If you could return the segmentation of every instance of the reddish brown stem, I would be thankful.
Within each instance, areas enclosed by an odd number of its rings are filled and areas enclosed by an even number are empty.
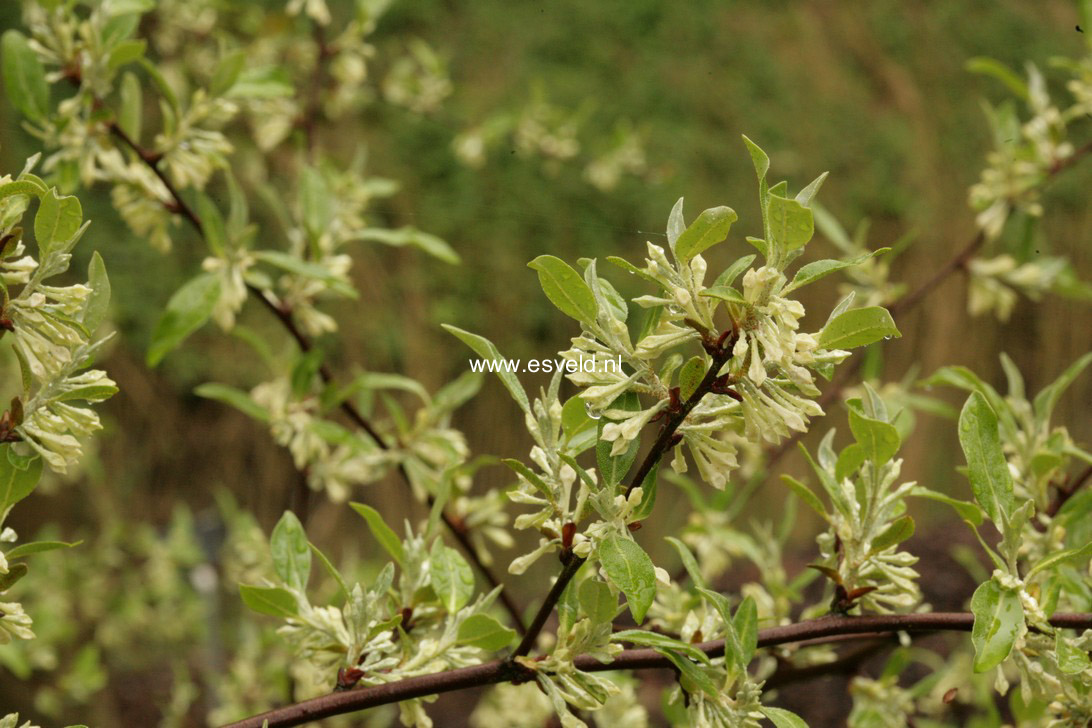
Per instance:
[[[231,724],[225,728],[261,728],[267,720],[269,728],[296,726],[310,721],[425,696],[526,679],[530,670],[506,659],[454,670],[409,678],[395,682],[334,693],[274,710]],[[758,647],[764,647],[844,635],[905,632],[970,631],[974,621],[973,614],[968,613],[932,613],[897,615],[873,615],[849,617],[830,617],[759,630]],[[618,654],[612,662],[603,663],[587,655],[577,657],[574,662],[578,669],[588,672],[649,669],[672,669],[674,664],[654,649],[642,648],[626,650]],[[1077,629],[1092,629],[1092,613],[1064,613],[1055,615],[1049,620],[1054,627]],[[694,645],[708,655],[723,654],[724,640],[716,640]]]

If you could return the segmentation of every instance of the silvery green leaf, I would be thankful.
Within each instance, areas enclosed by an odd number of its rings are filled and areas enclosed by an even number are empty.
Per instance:
[[[239,588],[241,597],[246,606],[258,613],[281,618],[293,617],[297,615],[299,607],[295,596],[284,588],[255,586],[240,584]]]
[[[5,552],[4,556],[10,561],[38,553],[42,553],[62,549],[73,548],[81,545],[83,540],[74,542],[44,541],[27,542]]]
[[[691,580],[695,586],[704,588],[706,584],[696,559],[693,554],[684,542],[674,537],[666,537],[666,540],[675,548],[679,555],[685,569]]]
[[[88,270],[88,287],[92,289],[85,302],[81,320],[88,332],[93,334],[98,328],[106,317],[108,311],[111,294],[111,287],[104,263],[97,250],[92,255]]]
[[[814,236],[814,220],[811,210],[795,200],[776,195],[772,190],[768,197],[769,236],[771,241],[788,253],[804,246]]]
[[[169,300],[165,311],[155,328],[146,358],[149,366],[155,367],[164,356],[179,345],[187,337],[206,323],[220,297],[221,289],[219,278],[206,273],[192,279],[175,292]]]
[[[581,276],[569,265],[555,256],[542,255],[529,262],[527,266],[537,271],[542,289],[552,303],[562,312],[578,321],[591,324],[596,321],[598,314],[598,307],[592,292]]]
[[[730,286],[741,273],[749,268],[757,256],[752,254],[744,257],[737,260],[722,272],[715,280],[711,288],[717,288],[723,286]]]
[[[849,415],[850,428],[855,438],[862,448],[864,456],[878,467],[887,463],[897,452],[901,443],[897,429],[893,425],[863,415],[854,408],[850,408]]]
[[[142,88],[138,79],[134,73],[126,72],[122,77],[119,90],[119,108],[117,116],[117,123],[119,127],[130,139],[139,144],[142,130],[143,111],[143,103]]]
[[[456,641],[460,644],[465,644],[489,651],[496,651],[509,645],[516,635],[515,631],[504,626],[494,618],[485,614],[472,614],[459,625]]]
[[[1048,423],[1053,410],[1061,396],[1064,392],[1092,361],[1092,351],[1083,356],[1071,365],[1055,380],[1036,395],[1033,405],[1037,422],[1041,425]]]
[[[996,415],[982,394],[975,390],[968,398],[961,412],[959,420],[959,440],[968,464],[968,474],[976,500],[995,523],[1000,526],[1003,514],[1011,513],[1013,502],[1013,486],[1010,472],[1002,450]]]
[[[913,535],[915,528],[914,519],[908,515],[904,515],[893,522],[872,541],[870,552],[874,554],[879,553],[908,539]]]
[[[1055,633],[1055,651],[1059,669],[1063,674],[1077,674],[1092,668],[1092,661],[1086,652],[1070,643],[1063,630],[1058,628]]]
[[[1079,548],[1069,549],[1061,551],[1056,551],[1047,556],[1037,563],[1028,572],[1025,580],[1030,581],[1034,576],[1043,571],[1053,568],[1062,563],[1069,561],[1074,561],[1083,562],[1092,557],[1092,541]]]
[[[613,593],[608,585],[596,578],[589,578],[581,582],[577,590],[577,599],[581,609],[595,624],[603,624],[611,622],[617,614],[619,609],[617,596]]]
[[[829,521],[829,517],[826,512],[820,500],[810,488],[795,478],[787,474],[782,474],[781,479],[799,498],[815,512],[825,520]]]
[[[760,711],[774,724],[775,728],[808,728],[808,724],[796,714],[788,710],[769,706],[761,706]]]
[[[647,647],[659,648],[680,653],[698,662],[709,664],[710,660],[708,656],[695,646],[664,634],[642,630],[630,629],[614,632],[611,636],[611,640],[615,642],[624,642]]]
[[[995,667],[1008,657],[1024,623],[1024,613],[1018,592],[1002,587],[992,579],[978,586],[972,597],[971,607],[974,617],[972,640],[975,650],[974,671],[980,673]]]
[[[701,292],[700,295],[719,299],[731,303],[747,306],[751,305],[739,291],[730,286],[714,286]]]
[[[468,603],[474,592],[474,577],[472,569],[463,557],[455,550],[444,545],[438,538],[430,549],[429,570],[433,589],[448,612],[455,613]]]
[[[679,670],[684,688],[691,689],[695,687],[714,698],[720,694],[720,688],[708,673],[699,666],[674,650],[656,647],[656,651],[665,657]],[[687,686],[688,681],[692,687]]]
[[[631,539],[612,534],[599,544],[598,558],[606,574],[613,584],[626,596],[629,609],[638,625],[642,622],[655,597],[656,591],[656,578],[654,566],[650,558],[638,544]]]
[[[573,396],[566,401],[562,409],[562,429],[567,451],[578,453],[582,452],[595,443],[598,423],[588,415],[585,402],[577,396]]]
[[[785,295],[792,291],[814,282],[834,272],[858,265],[874,256],[889,252],[891,248],[883,248],[861,255],[847,261],[828,259],[816,261],[807,264],[798,269],[792,280],[782,291],[781,296]]]
[[[689,359],[679,372],[679,398],[681,402],[686,402],[696,391],[706,375],[708,367],[703,356],[697,355]]]
[[[461,340],[484,359],[501,363],[505,361],[493,343],[483,337],[447,324],[441,324],[444,329]],[[530,414],[531,410],[527,395],[515,374],[506,370],[502,367],[498,367],[496,372],[502,383],[525,414]]]
[[[311,551],[302,525],[296,516],[290,511],[285,511],[271,534],[270,547],[274,569],[278,576],[294,591],[303,592],[306,588],[311,568]]]
[[[405,226],[397,229],[367,228],[354,234],[353,239],[376,242],[395,247],[409,246],[418,248],[423,252],[451,265],[457,264],[462,260],[457,252],[443,239],[410,226]]]
[[[796,195],[795,200],[806,207],[810,207],[811,203],[828,176],[829,172],[823,172]]]
[[[737,607],[733,620],[733,625],[739,644],[741,652],[741,664],[744,668],[753,659],[758,640],[758,625],[757,606],[753,597],[747,595]]]
[[[34,224],[35,235],[43,261],[51,251],[61,248],[77,234],[83,221],[82,206],[75,196],[58,196],[55,189],[51,188],[41,198],[39,209],[35,217]]]
[[[385,522],[380,514],[375,509],[368,505],[354,502],[349,505],[366,520],[367,525],[373,536],[380,545],[399,565],[403,564],[405,559],[404,548],[402,542],[395,533]]]
[[[29,45],[25,36],[14,30],[7,30],[0,39],[0,68],[9,100],[19,111],[33,121],[44,121],[49,112],[49,90],[44,68],[37,55]]]
[[[669,246],[673,253],[674,253],[677,240],[686,228],[684,216],[683,212],[684,198],[680,197],[674,205],[669,215],[666,233]]]
[[[729,207],[721,206],[705,210],[679,236],[675,244],[674,253],[676,258],[681,264],[688,261],[713,245],[722,242],[727,236],[733,223],[738,219],[737,213]]]
[[[819,334],[819,346],[825,349],[849,349],[867,345],[883,339],[901,336],[889,312],[882,307],[874,306],[845,311],[825,325]]]

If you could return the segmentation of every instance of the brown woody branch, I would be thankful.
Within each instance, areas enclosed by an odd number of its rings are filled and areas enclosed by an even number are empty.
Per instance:
[[[425,696],[527,679],[530,670],[505,659],[479,665],[405,679],[394,682],[334,693],[273,710],[231,724],[224,728],[260,728],[267,723],[270,728],[296,726],[310,721]],[[905,632],[970,631],[975,620],[971,612],[830,617],[759,630],[758,647],[766,647],[846,635]],[[586,655],[575,658],[574,665],[582,671],[595,672],[628,669],[671,669],[673,664],[653,648],[623,650],[608,664]],[[1092,629],[1092,613],[1064,613],[1054,615],[1050,621],[1055,628]],[[712,657],[723,653],[724,640],[715,640],[694,646]]]

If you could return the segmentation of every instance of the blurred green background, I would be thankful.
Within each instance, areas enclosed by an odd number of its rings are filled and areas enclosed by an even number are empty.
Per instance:
[[[963,70],[971,56],[992,56],[1014,67],[1082,52],[1074,4],[1066,0],[959,0],[927,3],[663,2],[628,0],[536,2],[407,0],[392,5],[374,37],[380,53],[412,36],[423,38],[448,59],[455,91],[436,115],[420,116],[378,101],[363,114],[320,132],[333,157],[367,146],[371,173],[401,181],[402,192],[374,208],[379,222],[412,225],[445,238],[464,259],[452,267],[410,250],[359,246],[354,271],[361,299],[335,308],[342,334],[332,345],[332,368],[347,375],[354,368],[405,373],[434,389],[466,369],[468,352],[438,327],[442,321],[484,334],[508,357],[550,357],[579,332],[542,295],[527,261],[544,252],[572,261],[581,256],[642,258],[645,239],[661,243],[668,212],[677,197],[686,196],[688,215],[724,203],[741,213],[729,243],[710,251],[710,270],[718,271],[749,250],[742,237],[759,231],[756,182],[740,133],[758,141],[772,157],[771,175],[797,189],[825,170],[831,173],[818,199],[851,231],[867,218],[871,247],[880,247],[916,230],[915,244],[896,262],[895,278],[916,286],[975,234],[966,189],[977,179],[991,141],[979,100],[1005,98],[1001,84]],[[25,501],[13,514],[13,527],[28,535],[45,521],[57,521],[70,539],[105,512],[165,528],[178,503],[208,510],[218,488],[228,488],[268,532],[284,508],[299,506],[299,474],[259,423],[191,394],[195,385],[212,380],[252,386],[256,363],[248,347],[208,327],[152,372],[142,364],[152,328],[169,294],[194,273],[204,252],[182,232],[172,253],[163,256],[127,232],[102,189],[81,198],[92,225],[81,254],[101,249],[112,278],[118,341],[103,365],[122,390],[106,407],[107,429],[85,474]],[[964,282],[957,275],[898,323],[904,338],[884,344],[885,380],[899,379],[914,365],[924,376],[943,364],[966,364],[1003,389],[997,354],[1009,352],[1035,391],[1090,347],[1092,318],[1085,304],[1050,297],[1037,305],[1022,299],[1009,323],[967,316]],[[584,110],[578,159],[554,164],[500,147],[476,170],[460,162],[451,149],[455,136],[505,110],[519,111],[537,90],[559,107]],[[1092,278],[1092,218],[1086,211],[1092,172],[1086,165],[1051,184],[1040,250],[1069,256],[1082,279]],[[945,492],[969,495],[952,422],[924,416],[904,450],[904,476]],[[475,453],[524,457],[530,443],[506,392],[492,379],[456,419]],[[623,119],[642,132],[648,169],[603,192],[586,181],[583,161],[605,146]],[[953,530],[943,510],[924,507],[917,537],[929,598],[956,609],[967,591],[930,576],[961,569],[945,553]],[[363,536],[359,523],[316,497],[307,528],[314,541],[335,551],[355,548]],[[1092,441],[1092,377],[1084,377],[1069,391],[1056,416],[1079,442]],[[0,104],[0,165],[10,173],[37,148],[9,107]],[[359,494],[396,514],[424,514],[393,480]],[[675,558],[658,538],[686,519],[682,507],[665,511],[641,539],[665,565]],[[746,511],[757,519],[779,517],[787,491],[771,477]],[[836,297],[835,285],[806,290],[807,328],[818,329]],[[790,572],[809,562],[816,525],[802,517]],[[524,604],[540,598],[545,571],[508,579]],[[109,715],[130,683],[112,683],[87,699]],[[243,321],[282,340],[266,313],[250,303]],[[26,705],[26,691],[3,680],[0,705]],[[479,475],[479,488],[508,484],[508,471],[490,467]],[[845,422],[839,407],[813,426],[815,437]],[[0,27],[18,26],[18,3],[2,4]],[[835,256],[834,246],[817,238],[806,259]],[[150,671],[158,657],[133,653],[126,659]],[[529,392],[546,381],[522,375]],[[800,471],[794,453],[782,465]]]

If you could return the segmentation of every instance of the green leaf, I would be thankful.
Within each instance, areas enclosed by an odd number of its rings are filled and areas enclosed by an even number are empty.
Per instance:
[[[847,261],[828,259],[816,261],[807,264],[798,269],[792,280],[782,291],[780,295],[784,295],[794,290],[814,282],[834,272],[858,265],[874,256],[888,252],[890,248],[885,247],[856,257]]]
[[[679,236],[675,244],[675,257],[680,263],[688,261],[713,245],[722,242],[727,236],[733,223],[738,219],[737,213],[729,207],[720,206],[705,210]]]
[[[117,123],[119,127],[130,139],[139,144],[142,130],[142,122],[144,113],[143,104],[142,88],[136,74],[127,71],[122,77],[119,89],[120,102],[117,117]]]
[[[719,299],[731,303],[748,306],[751,305],[739,291],[730,286],[714,286],[701,292],[700,295]]]
[[[544,292],[552,303],[565,314],[581,322],[593,323],[597,320],[598,309],[593,293],[580,275],[569,265],[555,256],[541,255],[527,265],[538,272],[539,282]]]
[[[796,200],[779,196],[771,193],[768,197],[768,217],[772,242],[782,246],[784,250],[790,252],[804,246],[814,236],[814,221],[812,211]]]
[[[679,555],[685,569],[696,587],[705,588],[706,584],[694,555],[684,542],[674,537],[666,537],[666,540],[675,548]]]
[[[718,288],[722,286],[729,287],[741,273],[749,268],[757,256],[753,254],[741,258],[737,260],[722,272],[715,280],[712,288]]]
[[[851,476],[855,473],[866,460],[866,452],[863,446],[858,443],[853,443],[845,447],[839,454],[835,466],[835,479],[838,481]]]
[[[215,400],[234,407],[250,417],[262,422],[270,422],[270,415],[266,410],[252,399],[248,393],[230,386],[211,382],[197,386],[194,391],[200,397]]]
[[[259,250],[252,253],[253,257],[263,262],[299,276],[323,282],[332,291],[344,297],[354,299],[358,298],[358,293],[347,280],[334,274],[325,266],[303,260],[296,256],[281,251],[267,250]]]
[[[562,429],[567,450],[581,452],[594,442],[598,423],[588,415],[585,402],[576,395],[566,401],[562,409]]]
[[[774,724],[775,728],[808,728],[807,723],[799,716],[791,711],[779,708],[767,706],[761,706],[760,711]]]
[[[507,647],[512,641],[516,635],[515,631],[502,625],[497,619],[485,614],[475,614],[468,617],[459,626],[456,641],[460,644],[470,645],[488,651],[495,651]]]
[[[971,637],[975,648],[974,671],[980,673],[995,667],[1008,657],[1024,623],[1024,613],[1018,592],[1003,588],[992,579],[978,586],[971,600],[971,610],[975,616]]]
[[[255,586],[240,584],[239,588],[241,597],[245,605],[255,612],[271,616],[284,618],[293,617],[298,614],[298,604],[295,596],[284,588]]]
[[[655,278],[626,260],[617,256],[608,256],[607,261],[628,272],[639,277],[648,282],[658,285],[660,285],[659,281]]]
[[[354,239],[377,242],[395,247],[407,246],[416,248],[444,262],[454,265],[460,262],[460,257],[454,249],[443,239],[410,226],[392,230],[377,228],[367,228],[355,234]]]
[[[0,573],[0,593],[5,592],[28,573],[29,567],[24,563],[18,563],[16,564],[11,564],[5,573]]]
[[[447,324],[441,324],[444,329],[458,338],[484,359],[504,364],[505,360],[500,354],[495,345],[487,339],[483,337]],[[518,379],[513,372],[506,370],[502,367],[498,367],[496,373],[515,401],[526,414],[531,414],[528,398]]]
[[[720,692],[718,685],[706,671],[672,649],[654,648],[658,652],[674,664],[681,674],[684,684],[688,681],[703,692],[710,696],[715,697],[719,696]]]
[[[615,456],[611,455],[614,442],[602,439],[603,428],[611,421],[605,417],[601,417],[598,423],[598,438],[596,448],[597,464],[604,485],[612,487],[622,482],[636,459],[640,446],[640,438],[636,438],[630,442],[625,451]],[[633,392],[625,392],[611,403],[607,409],[617,409],[634,412],[639,411],[641,407],[638,396]]]
[[[889,312],[884,308],[876,306],[848,310],[842,313],[826,324],[820,333],[819,340],[820,347],[826,349],[849,349],[867,345],[886,338],[901,336]]]
[[[802,501],[825,520],[830,520],[823,506],[821,501],[813,491],[803,483],[790,475],[786,474],[781,474],[781,479]]]
[[[680,653],[696,661],[708,664],[710,661],[708,656],[693,645],[663,634],[642,630],[631,629],[614,632],[611,636],[611,641],[618,642],[626,642],[640,646],[664,649]]]
[[[93,334],[99,327],[107,315],[111,296],[111,287],[104,262],[97,249],[92,255],[88,270],[88,286],[92,289],[84,304],[81,320],[88,332]]]
[[[607,584],[595,578],[589,578],[580,583],[577,593],[577,600],[584,613],[596,624],[603,624],[611,622],[618,612],[618,599]]]
[[[893,522],[872,541],[870,553],[877,554],[910,538],[915,530],[915,524],[913,518],[908,515],[904,515]]]
[[[55,189],[50,188],[41,198],[40,206],[34,221],[35,236],[43,259],[52,251],[70,241],[78,232],[83,221],[82,209],[79,200],[73,196],[58,196]]]
[[[1047,556],[1036,564],[1026,575],[1025,581],[1030,581],[1034,576],[1043,571],[1054,567],[1064,562],[1073,560],[1084,561],[1092,556],[1092,542],[1083,545],[1083,547],[1054,552]]]
[[[679,237],[684,231],[686,227],[683,209],[684,209],[684,198],[680,197],[673,207],[669,215],[666,232],[666,236],[670,247],[674,255],[676,243]]]
[[[1033,405],[1037,422],[1042,425],[1048,423],[1053,410],[1063,393],[1072,383],[1092,362],[1092,352],[1084,355],[1071,365],[1055,380],[1036,395]]]
[[[617,535],[612,535],[603,540],[599,545],[598,556],[605,573],[611,581],[626,597],[629,610],[638,624],[642,623],[647,612],[655,597],[656,591],[656,577],[653,563],[645,551],[634,540]]]
[[[687,402],[698,388],[705,376],[708,368],[703,357],[695,355],[681,369],[679,373],[679,384],[680,390],[679,397],[680,401]]]
[[[267,66],[246,69],[240,72],[235,82],[226,94],[234,98],[266,99],[292,96],[295,91],[285,70],[273,66]]]
[[[226,54],[218,61],[209,86],[209,93],[214,97],[218,97],[228,92],[235,84],[246,65],[247,55],[245,51],[240,49]]]
[[[326,571],[335,581],[338,585],[339,589],[339,593],[334,596],[335,600],[339,599],[348,599],[350,593],[348,587],[340,573],[325,554],[314,544],[309,542],[309,547]]]
[[[973,73],[978,73],[990,76],[1001,82],[1011,91],[1022,100],[1027,100],[1029,95],[1027,83],[1016,73],[1007,66],[999,61],[989,57],[974,57],[965,62],[965,69]]]
[[[36,53],[31,49],[25,36],[14,30],[7,30],[0,39],[0,68],[9,100],[21,113],[33,121],[44,121],[49,114],[49,91],[44,68]]]
[[[181,344],[187,337],[206,323],[219,299],[221,292],[220,282],[218,277],[206,273],[193,278],[174,293],[167,304],[166,310],[155,327],[147,355],[148,366],[154,367],[171,351]]]
[[[402,542],[391,528],[385,522],[380,514],[373,508],[365,504],[353,502],[349,505],[364,518],[373,536],[380,545],[399,565],[403,564],[405,556]]]
[[[746,596],[737,608],[733,621],[733,625],[741,650],[741,664],[744,668],[752,659],[757,648],[758,636],[758,620],[756,603],[752,596]]]
[[[50,541],[38,541],[22,544],[8,551],[4,555],[10,561],[39,553],[43,553],[55,550],[76,547],[83,543],[82,541],[72,542]]]
[[[1013,505],[1013,485],[1007,463],[1003,454],[996,415],[983,395],[976,391],[969,396],[959,416],[959,440],[968,464],[968,474],[975,498],[992,520],[1000,527],[1003,514],[1010,515]]]
[[[224,219],[215,203],[205,193],[198,193],[196,205],[198,215],[200,219],[203,236],[211,252],[218,257],[224,257],[228,246],[228,239]]]
[[[311,551],[302,525],[296,516],[290,511],[285,511],[275,527],[270,538],[270,547],[274,569],[278,576],[294,591],[301,592],[305,591],[311,570]]]
[[[21,500],[31,493],[40,479],[43,465],[40,457],[35,457],[24,467],[20,467],[10,460],[11,450],[11,445],[0,445],[0,514],[4,514],[10,506]]]
[[[500,461],[528,481],[537,490],[550,502],[554,502],[555,497],[554,494],[547,484],[535,473],[522,462],[512,458],[507,458]]]
[[[1055,633],[1055,649],[1059,670],[1064,674],[1076,674],[1092,668],[1092,661],[1086,652],[1070,643],[1060,628]]]
[[[110,71],[115,71],[127,64],[141,59],[144,55],[146,48],[146,41],[141,39],[133,39],[120,42],[109,52],[107,64]]]
[[[468,563],[456,550],[446,546],[437,538],[431,549],[429,561],[429,572],[433,589],[448,612],[453,614],[468,603],[474,592],[475,584],[473,571]]]
[[[850,428],[855,438],[860,445],[866,458],[874,463],[878,467],[887,463],[897,452],[901,443],[898,431],[894,426],[888,423],[862,415],[855,409],[851,408],[849,412]]]

